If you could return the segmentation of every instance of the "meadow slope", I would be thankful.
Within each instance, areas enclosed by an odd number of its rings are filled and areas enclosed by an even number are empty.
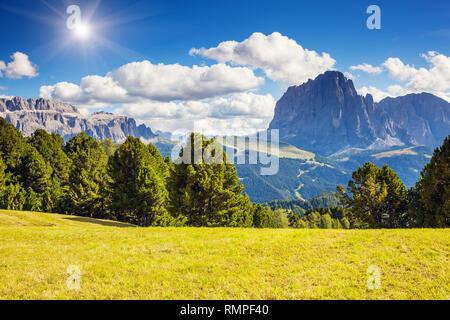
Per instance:
[[[138,228],[128,224],[71,216],[37,213],[0,211],[0,299],[448,299],[450,295],[449,266],[450,232],[446,230],[419,229],[413,230],[325,230],[197,228]],[[377,265],[381,271],[381,289],[372,291],[367,288],[367,267]],[[68,266],[77,266],[81,271],[80,290],[70,290],[66,283]]]

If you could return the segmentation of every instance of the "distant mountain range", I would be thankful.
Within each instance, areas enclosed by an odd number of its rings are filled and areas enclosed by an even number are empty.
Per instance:
[[[368,160],[379,166],[387,164],[396,171],[407,187],[412,187],[418,179],[421,171],[431,157],[434,148],[441,145],[445,137],[450,134],[450,103],[429,93],[413,94],[395,98],[386,98],[376,104],[371,95],[363,96],[358,94],[351,80],[346,78],[341,72],[329,71],[301,85],[289,87],[286,92],[276,104],[274,117],[269,126],[269,130],[278,129],[282,143],[280,147],[280,169],[277,175],[269,176],[260,176],[258,166],[237,165],[238,171],[247,192],[253,201],[262,202],[278,199],[308,199],[328,190],[334,191],[337,184],[346,185],[353,171]]]
[[[274,117],[268,129],[280,129],[280,140],[290,143],[299,148],[326,156],[353,150],[382,150],[387,148],[412,145],[424,145],[435,147],[441,144],[444,139],[450,132],[450,104],[444,100],[428,93],[412,94],[396,98],[386,98],[378,103],[374,103],[372,96],[368,95],[364,97],[358,94],[351,80],[346,78],[341,72],[329,71],[299,86],[291,86],[276,104]]]
[[[442,144],[445,137],[450,134],[450,103],[429,93],[413,94],[395,98],[387,98],[376,104],[370,94],[364,97],[358,94],[354,87],[353,82],[337,71],[329,71],[299,86],[290,87],[276,104],[274,117],[268,130],[280,129],[280,161],[278,174],[270,176],[260,176],[260,165],[236,165],[239,176],[251,200],[255,202],[264,202],[280,199],[309,199],[325,191],[334,191],[337,184],[346,184],[357,167],[368,160],[379,166],[387,164],[394,169],[409,188],[418,180],[420,172],[431,157],[434,148]],[[68,104],[42,99],[24,99],[16,97],[11,99],[0,99],[0,116],[5,118],[25,135],[30,136],[38,127],[59,134],[66,140],[83,131],[97,139],[111,138],[116,142],[121,142],[129,135],[153,142],[163,155],[170,155],[173,144],[168,140],[169,133],[155,133],[145,125],[137,126],[134,119],[102,112],[86,116],[80,114],[76,108]]]
[[[19,97],[15,97],[11,99],[0,99],[0,117],[5,118],[8,122],[12,124],[26,136],[30,136],[36,129],[44,129],[49,132],[59,134],[66,140],[67,140],[83,131],[97,139],[101,140],[107,138],[111,138],[116,142],[121,142],[125,140],[127,136],[139,137],[148,140],[157,137],[150,128],[144,125],[137,126],[136,122],[134,119],[123,116],[119,116],[104,112],[98,112],[87,116],[83,115],[72,105],[44,99],[30,99],[26,100]]]

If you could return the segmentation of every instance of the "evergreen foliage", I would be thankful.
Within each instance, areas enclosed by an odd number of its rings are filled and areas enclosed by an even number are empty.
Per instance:
[[[395,172],[386,165],[380,168],[367,161],[363,167],[359,167],[352,175],[352,180],[349,181],[347,191],[341,186],[337,187],[342,205],[348,209],[353,226],[362,228],[403,227],[407,226],[407,191],[405,186],[400,180]]]
[[[239,182],[236,168],[227,162],[226,154],[216,142],[199,134],[192,133],[180,153],[180,157],[175,162],[172,168],[169,183],[169,210],[173,216],[183,215],[188,225],[197,227],[214,226],[249,227],[253,226],[252,206],[247,196],[242,194],[244,187]]]
[[[411,226],[424,227],[441,228],[450,226],[450,136],[448,136],[441,147],[436,149],[429,163],[425,167],[421,173],[421,177],[415,186],[410,192],[409,198],[410,203],[409,210],[411,217]]]
[[[168,195],[164,183],[164,176],[160,171],[166,172],[166,169],[156,166],[157,160],[151,152],[151,149],[145,146],[138,138],[128,137],[124,144],[119,146],[108,162],[108,173],[111,179],[109,186],[110,209],[114,212],[118,220],[131,222],[142,226],[161,225],[166,225],[170,224],[170,218],[167,213],[166,206]],[[165,166],[164,162],[161,163]]]
[[[252,203],[245,193],[235,167],[229,163],[223,148],[214,140],[193,132],[180,151],[179,158],[173,161],[168,157],[164,158],[153,144],[146,145],[139,139],[128,137],[123,144],[115,145],[111,139],[97,141],[84,133],[74,136],[65,144],[61,136],[39,129],[29,138],[24,138],[18,130],[4,119],[0,117],[0,209],[53,212],[124,221],[143,226],[247,227],[266,228],[319,228],[330,229],[422,227],[448,227],[450,223],[450,136],[446,138],[442,147],[435,150],[433,157],[423,170],[417,185],[408,192],[396,173],[386,165],[380,168],[368,162],[354,172],[346,190],[341,186],[337,186],[338,193],[327,192],[309,200],[276,200],[264,205]]]

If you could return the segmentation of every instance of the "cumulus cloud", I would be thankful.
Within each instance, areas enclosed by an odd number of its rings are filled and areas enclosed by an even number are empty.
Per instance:
[[[406,65],[398,58],[389,58],[382,64],[389,72],[390,76],[394,79],[405,83],[403,90],[397,89],[404,92],[411,93],[430,92],[450,102],[450,57],[438,53],[434,51],[430,51],[426,54],[422,54],[422,56],[429,64],[429,68],[416,68],[407,64]]]
[[[4,74],[7,78],[12,79],[20,79],[24,77],[32,78],[38,76],[37,70],[37,66],[30,62],[28,55],[20,52],[16,52],[11,56],[12,60],[7,65],[4,61],[0,61],[0,78]]]
[[[68,102],[77,105],[96,107],[103,105],[134,102],[143,99],[155,101],[166,102],[177,100],[200,100],[240,92],[254,90],[264,83],[264,78],[255,76],[251,69],[244,67],[231,67],[224,64],[218,64],[210,66],[197,66],[189,67],[176,64],[169,65],[161,64],[153,64],[149,61],[128,63],[114,71],[108,73],[104,76],[87,76],[82,79],[80,85],[65,82],[61,82],[54,85],[41,87],[40,92],[41,97]]]
[[[344,76],[349,79],[354,80],[358,77],[354,75],[353,74],[348,72],[344,72]]]
[[[354,70],[353,71],[357,70],[362,71],[368,73],[375,74],[379,74],[382,72],[382,68],[380,67],[375,67],[370,64],[364,63],[362,64],[357,65],[353,66],[350,66],[350,70]]]
[[[401,83],[389,86],[385,91],[372,86],[359,88],[358,92],[364,95],[368,93],[372,94],[376,102],[386,97],[395,97],[413,93],[417,93],[426,92],[431,93],[445,100],[450,102],[450,57],[438,53],[434,51],[430,51],[426,54],[420,55],[429,63],[429,68],[417,68],[408,64],[403,63],[399,58],[393,57],[388,58],[382,65],[389,73],[392,78]]]
[[[396,91],[393,90],[395,86],[388,87],[386,91],[379,89],[373,86],[363,86],[357,90],[360,95],[365,96],[368,94],[372,95],[375,102],[378,102],[387,97],[393,97],[397,96],[402,95],[398,90]]]
[[[193,130],[210,134],[214,132],[217,134],[236,134],[239,132],[243,134],[265,129],[273,116],[276,101],[270,94],[264,95],[260,95],[249,92],[247,93],[240,93],[225,97],[221,97],[208,100],[200,101],[163,102],[151,101],[146,101],[124,104],[114,112],[118,114],[124,114],[128,116],[136,118],[148,124],[156,130],[167,131],[182,130],[186,131]]]
[[[285,86],[298,85],[310,79],[327,70],[332,69],[336,62],[328,53],[324,53],[320,54],[313,50],[305,49],[294,40],[282,35],[278,31],[266,36],[261,33],[254,33],[247,39],[241,42],[233,41],[227,41],[220,43],[217,47],[209,48],[193,48],[189,51],[191,55],[199,55],[206,58],[215,60],[221,63],[229,63],[233,65],[249,66],[254,69],[261,69],[269,79],[280,83]]]

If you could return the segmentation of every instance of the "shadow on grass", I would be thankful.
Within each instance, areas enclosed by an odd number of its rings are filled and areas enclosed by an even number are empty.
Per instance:
[[[65,217],[64,219],[72,220],[75,221],[88,223],[100,225],[113,227],[132,228],[136,228],[137,226],[125,223],[107,220],[99,220],[91,218],[78,216],[75,216],[71,217]]]

